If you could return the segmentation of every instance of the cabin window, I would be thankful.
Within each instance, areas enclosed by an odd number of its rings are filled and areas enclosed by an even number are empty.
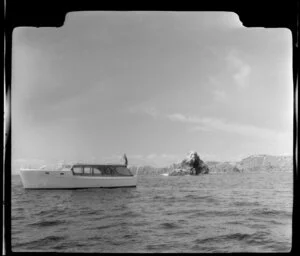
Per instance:
[[[49,172],[45,172],[45,174],[49,174]]]
[[[64,175],[64,173],[60,173],[60,175]]]
[[[93,168],[93,175],[100,176],[102,175],[102,171],[101,170],[97,168]]]
[[[91,175],[92,173],[92,168],[88,167],[84,167],[84,174],[87,175]]]
[[[107,166],[103,168],[104,175],[111,176],[116,176],[115,168],[110,166]]]
[[[81,167],[73,167],[73,170],[74,174],[79,174],[77,175],[83,174],[83,168]]]
[[[94,176],[133,176],[129,169],[124,166],[112,166],[106,165],[108,166],[102,165],[103,166],[99,165],[100,166],[75,166],[72,168],[74,175]]]
[[[132,174],[128,168],[124,167],[116,167],[116,172],[118,176],[132,176]]]

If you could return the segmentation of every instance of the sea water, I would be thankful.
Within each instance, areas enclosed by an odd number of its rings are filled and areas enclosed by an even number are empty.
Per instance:
[[[210,252],[287,252],[291,250],[292,227],[293,172],[246,172],[239,173],[212,174],[196,176],[139,176],[137,188],[95,189],[69,190],[24,190],[19,176],[12,176],[12,251],[76,252]]]

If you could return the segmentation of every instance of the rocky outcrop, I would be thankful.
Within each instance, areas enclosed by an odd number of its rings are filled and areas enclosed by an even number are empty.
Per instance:
[[[169,176],[174,176],[193,175],[205,174],[209,173],[209,169],[207,165],[202,161],[197,153],[192,151],[193,152],[190,152],[186,158],[180,163],[179,168],[173,169],[169,174]]]
[[[190,170],[184,169],[180,169],[180,168],[178,169],[173,169],[169,174],[169,176],[181,176],[190,175]]]
[[[253,155],[236,162],[207,162],[211,173],[225,173],[232,172],[265,171],[293,171],[293,161],[292,156],[282,156],[260,155]]]
[[[292,171],[293,169],[293,160],[292,156],[282,156],[262,155],[253,155],[248,157],[241,160],[238,164],[239,168],[243,170],[252,171]]]
[[[236,172],[242,172],[242,171],[236,163],[228,162],[207,162],[208,167],[209,165],[210,173],[219,173]]]

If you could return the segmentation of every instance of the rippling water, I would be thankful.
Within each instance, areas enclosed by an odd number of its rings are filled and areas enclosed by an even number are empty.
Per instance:
[[[177,176],[173,177],[157,176],[140,176],[137,188],[62,190],[24,190],[19,176],[12,176],[12,251],[53,251],[76,252],[287,252],[291,250],[293,182],[292,172],[261,172],[256,173],[212,174],[200,176]]]

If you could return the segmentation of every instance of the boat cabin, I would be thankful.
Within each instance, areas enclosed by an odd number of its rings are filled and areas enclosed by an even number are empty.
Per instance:
[[[129,169],[124,165],[106,165],[86,164],[76,164],[71,167],[72,175],[87,176],[133,176],[133,175]]]

